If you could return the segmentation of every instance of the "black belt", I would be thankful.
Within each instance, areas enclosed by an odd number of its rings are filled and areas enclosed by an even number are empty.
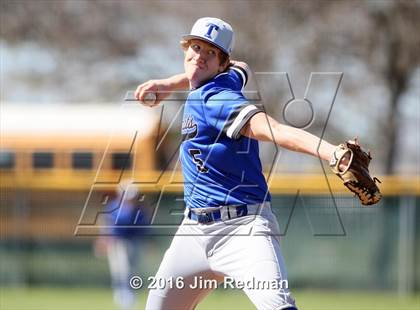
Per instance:
[[[213,210],[208,210],[199,209],[197,210],[193,209],[189,209],[188,214],[188,218],[196,221],[202,224],[208,224],[213,222],[232,219],[242,217],[248,215],[248,207],[245,203],[244,205],[233,205],[223,206],[219,209]],[[221,214],[227,214],[224,216]]]

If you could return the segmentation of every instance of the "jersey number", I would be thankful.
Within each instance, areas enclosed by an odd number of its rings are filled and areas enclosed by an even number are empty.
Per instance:
[[[201,151],[198,149],[189,149],[189,154],[192,156],[193,160],[193,161],[196,165],[197,170],[201,173],[207,173],[209,170],[205,167],[204,166],[204,162],[198,157],[201,155]]]

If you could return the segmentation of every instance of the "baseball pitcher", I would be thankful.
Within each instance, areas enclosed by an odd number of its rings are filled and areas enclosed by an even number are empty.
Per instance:
[[[281,124],[266,114],[262,107],[247,101],[242,91],[252,73],[245,63],[230,60],[234,44],[234,31],[229,24],[220,19],[207,17],[198,19],[189,34],[182,37],[181,44],[185,54],[184,61],[185,72],[165,79],[149,81],[138,86],[135,95],[138,100],[149,106],[157,105],[168,96],[171,91],[190,89],[185,105],[182,126],[183,141],[180,147],[180,157],[185,185],[185,217],[161,263],[155,279],[162,284],[150,290],[146,306],[148,310],[169,309],[193,309],[215,286],[200,285],[202,279],[212,280],[216,283],[242,283],[241,287],[258,309],[298,309],[288,287],[286,270],[279,242],[275,235],[279,235],[278,223],[271,209],[271,198],[259,158],[258,141],[271,141],[287,149],[312,155],[331,162],[333,169],[356,194],[367,204],[376,203],[380,198],[380,193],[367,170],[371,155],[362,151],[356,141],[349,141],[345,145],[335,146],[305,131]],[[176,288],[171,284],[174,279],[182,279],[182,284]]]

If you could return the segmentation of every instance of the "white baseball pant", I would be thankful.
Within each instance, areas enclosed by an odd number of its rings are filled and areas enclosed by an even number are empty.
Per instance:
[[[214,289],[214,286],[206,287],[202,285],[197,288],[197,283],[204,279],[219,283],[218,286],[225,288],[223,281],[233,280],[245,284],[242,289],[258,309],[295,309],[295,302],[289,291],[287,283],[287,275],[278,239],[279,231],[277,220],[272,212],[270,203],[265,202],[262,207],[259,215],[250,215],[225,221],[216,222],[209,224],[200,224],[188,218],[184,219],[162,261],[156,276],[157,280],[166,281],[182,277],[183,285],[182,289],[177,288],[170,285],[150,290],[146,306],[146,310],[173,310],[180,309],[185,310],[194,309],[199,302]],[[281,285],[271,285],[277,283]]]

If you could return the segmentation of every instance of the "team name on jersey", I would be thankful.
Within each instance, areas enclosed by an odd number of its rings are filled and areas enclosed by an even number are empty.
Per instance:
[[[197,124],[194,120],[194,117],[191,115],[187,115],[183,121],[182,122],[182,127],[181,131],[182,135],[182,140],[185,141],[193,138],[197,136],[198,132],[198,129]]]

